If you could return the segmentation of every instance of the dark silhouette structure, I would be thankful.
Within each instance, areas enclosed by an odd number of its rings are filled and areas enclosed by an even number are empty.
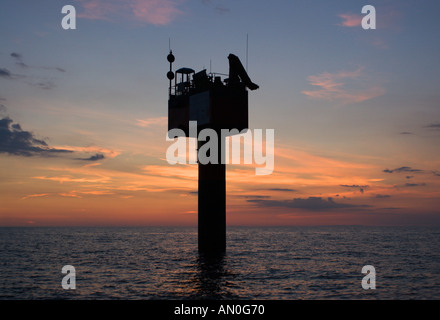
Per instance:
[[[174,138],[180,136],[192,138],[197,138],[200,131],[207,128],[215,130],[219,139],[221,135],[221,129],[237,129],[241,131],[248,128],[248,89],[253,90],[260,88],[251,81],[238,57],[232,54],[228,55],[229,63],[229,78],[221,80],[222,74],[207,73],[206,69],[196,73],[192,68],[180,68],[174,73],[172,69],[172,63],[176,60],[171,51],[167,58],[170,63],[170,70],[167,74],[169,81],[168,122],[168,130],[181,129],[181,133],[174,134],[169,138]],[[205,255],[223,253],[226,249],[226,167],[221,148],[224,144],[218,141],[218,163],[198,164],[198,242],[199,252]],[[190,130],[189,121],[197,121],[197,130]],[[198,141],[198,151],[202,146],[210,141]]]

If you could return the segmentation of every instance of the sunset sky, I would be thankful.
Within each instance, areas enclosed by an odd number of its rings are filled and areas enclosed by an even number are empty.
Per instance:
[[[249,129],[275,129],[275,168],[271,175],[255,175],[255,164],[229,165],[227,169],[227,225],[440,225],[440,41],[439,0],[386,0],[378,1],[336,0],[282,1],[242,0],[46,0],[33,1],[1,0],[0,7],[0,226],[141,225],[174,225],[193,226],[197,224],[197,165],[170,165],[166,160],[166,150],[173,143],[167,141],[168,62],[169,40],[176,59],[174,68],[189,67],[199,71],[212,65],[212,72],[228,73],[228,53],[235,53],[245,65],[247,35],[249,40],[248,74],[261,89],[249,92]],[[368,4],[375,6],[377,14],[377,30],[363,30],[361,8]],[[76,30],[63,30],[61,8],[68,4],[75,6],[77,15]]]

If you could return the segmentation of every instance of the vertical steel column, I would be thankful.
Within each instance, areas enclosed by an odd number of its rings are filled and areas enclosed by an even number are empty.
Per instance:
[[[219,142],[218,140],[218,164],[208,163],[210,164],[203,164],[199,162],[198,168],[198,242],[199,252],[206,255],[215,254],[220,254],[226,252],[226,166],[222,160],[222,149],[223,144],[221,140],[221,136],[218,131]],[[199,149],[205,142],[199,141]]]

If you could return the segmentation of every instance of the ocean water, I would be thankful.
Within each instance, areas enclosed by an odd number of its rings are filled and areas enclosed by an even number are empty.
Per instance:
[[[197,250],[197,228],[145,227],[106,227],[0,228],[0,299],[91,299],[95,300],[120,299],[140,300],[155,299],[249,299],[272,300],[357,299],[440,299],[440,228],[418,227],[379,227],[343,226],[339,227],[228,227],[227,251],[225,256],[207,260],[199,256]],[[361,283],[364,276],[361,272],[363,265],[373,265],[376,271],[376,290],[363,290]],[[64,265],[73,265],[76,271],[76,290],[64,290],[60,284],[65,275],[60,272]]]

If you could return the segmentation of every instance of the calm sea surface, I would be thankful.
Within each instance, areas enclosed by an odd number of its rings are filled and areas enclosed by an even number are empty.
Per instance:
[[[137,228],[75,228],[71,227],[55,228],[0,228],[0,299],[264,299],[282,300],[311,299],[440,299],[440,228],[402,227],[278,227],[274,228],[228,227],[228,248],[225,257],[213,260],[200,259],[197,252],[197,228],[157,228],[153,227]],[[364,276],[361,272],[363,265],[373,265],[376,270],[376,290],[364,290],[360,284]],[[60,284],[65,275],[60,272],[64,265],[73,265],[76,270],[76,290],[64,290]]]

